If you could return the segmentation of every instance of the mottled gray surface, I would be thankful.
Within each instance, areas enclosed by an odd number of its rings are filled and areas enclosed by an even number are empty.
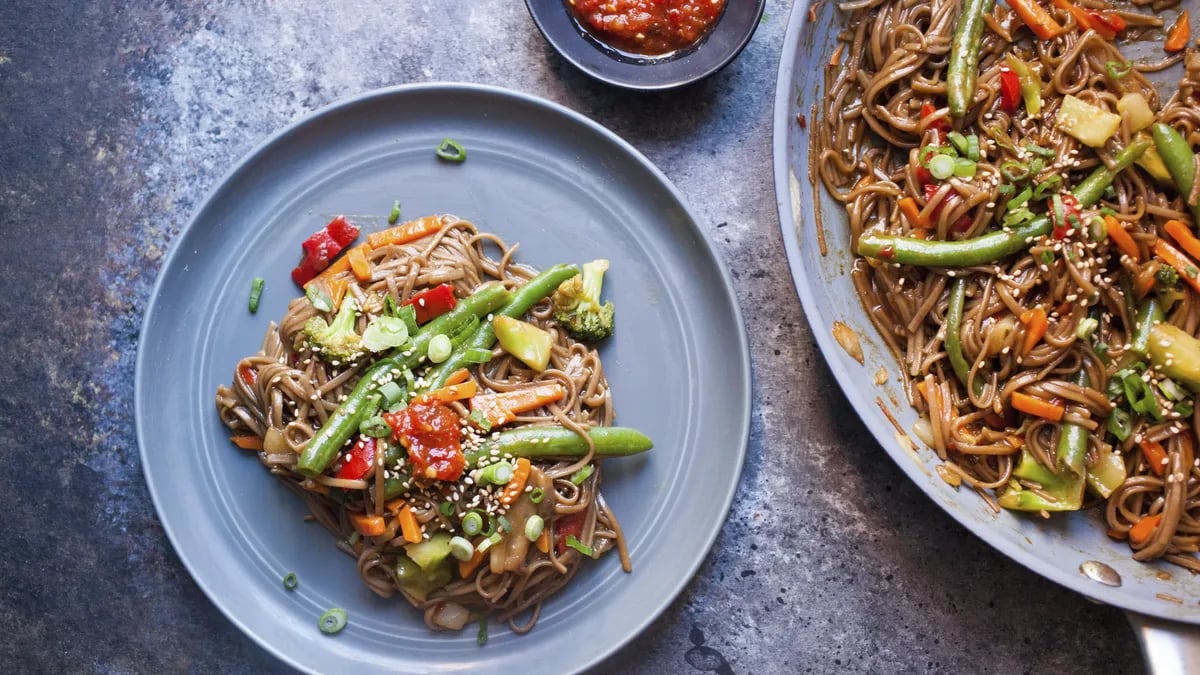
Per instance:
[[[732,269],[749,327],[756,384],[750,456],[728,525],[699,575],[657,625],[607,662],[605,672],[1140,672],[1133,636],[1118,611],[1091,604],[995,554],[956,524],[906,481],[853,416],[821,360],[791,286],[778,228],[770,172],[771,98],[788,3],[774,0],[756,37],[741,58],[715,78],[683,92],[640,96],[596,85],[568,67],[544,44],[518,0],[351,2],[129,2],[5,0],[0,6],[0,338],[5,354],[0,374],[0,490],[8,513],[0,538],[0,670],[132,672],[262,672],[283,668],[215,610],[180,565],[158,523],[139,466],[132,416],[133,363],[142,310],[165,249],[224,171],[276,128],[340,97],[389,84],[442,80],[498,83],[555,100],[596,119],[639,147],[680,187]]]

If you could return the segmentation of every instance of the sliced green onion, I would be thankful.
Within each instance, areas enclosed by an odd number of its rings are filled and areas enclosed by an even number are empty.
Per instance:
[[[1013,227],[1027,222],[1032,220],[1036,217],[1034,213],[1026,207],[1019,207],[1008,212],[1003,216],[1003,221],[1006,226]]]
[[[416,320],[415,308],[411,305],[404,305],[396,310],[396,317],[403,321],[408,329],[410,335],[415,335],[419,330],[419,326]]]
[[[443,501],[439,506],[439,512],[444,516],[449,517],[453,515],[455,510],[455,504],[450,501]]]
[[[1041,182],[1034,188],[1033,199],[1041,199],[1049,192],[1056,189],[1061,185],[1063,181],[1061,176],[1054,174]]]
[[[1005,183],[998,186],[997,189],[998,193],[1002,195],[1012,195],[1015,191],[1015,187],[1011,184]]]
[[[1116,211],[1109,207],[1105,206],[1099,209],[1100,216],[1106,215],[1115,217],[1118,215]]]
[[[1098,328],[1100,322],[1096,319],[1091,317],[1086,317],[1079,322],[1076,332],[1076,337],[1081,340],[1086,339]]]
[[[1116,437],[1118,441],[1126,441],[1132,432],[1132,422],[1130,414],[1121,408],[1116,408],[1110,413],[1106,423],[1106,429]]]
[[[471,511],[464,516],[462,520],[461,525],[463,532],[469,536],[474,536],[480,533],[483,527],[483,519],[478,511]]]
[[[455,140],[445,137],[436,149],[436,155],[441,159],[454,162],[463,162],[466,158],[467,154],[465,148]]]
[[[357,544],[359,540],[361,535],[356,531],[351,534],[347,541],[349,546],[353,547]],[[331,489],[331,498],[334,492]]]
[[[487,522],[488,526],[486,530],[483,530],[480,534],[486,537],[492,537],[496,531],[497,525],[496,519],[494,515],[488,514],[487,517]]]
[[[439,363],[443,362],[449,358],[453,350],[453,345],[449,337],[444,334],[436,334],[429,341],[427,355],[431,362],[435,363]]]
[[[1001,173],[1005,179],[1011,182],[1020,182],[1030,178],[1030,170],[1028,166],[1014,160],[1007,160],[1001,164],[1000,169]]]
[[[570,478],[571,482],[576,485],[580,485],[590,477],[595,471],[594,465],[588,464],[574,473]]]
[[[504,515],[497,516],[498,525],[501,531],[506,532],[511,532],[513,528],[512,522]]]
[[[498,532],[490,535],[476,547],[476,551],[480,553],[485,552],[493,546],[502,540],[502,535]]]
[[[480,618],[476,641],[477,641],[477,645],[481,647],[486,645],[488,641],[488,631],[487,616],[485,615]]]
[[[1107,226],[1104,219],[1098,216],[1093,216],[1089,222],[1089,235],[1092,241],[1096,242],[1100,242],[1107,239]]]
[[[449,541],[450,554],[457,560],[464,561],[470,560],[474,554],[474,545],[468,540],[460,536],[454,536]]]
[[[1042,263],[1048,266],[1053,264],[1055,260],[1054,254],[1052,250],[1048,249],[1042,251],[1039,257]]]
[[[933,177],[939,180],[945,180],[954,174],[955,164],[954,158],[944,155],[939,154],[931,158],[928,165],[928,168]]]
[[[339,632],[344,629],[347,623],[347,615],[344,609],[338,608],[332,608],[325,611],[320,617],[318,623],[320,629],[323,633],[330,634],[334,634]]]
[[[476,426],[485,433],[490,431],[493,425],[480,410],[474,410],[468,415],[468,419]]]
[[[1192,400],[1188,399],[1189,400],[1180,401],[1174,406],[1173,411],[1180,416],[1185,418],[1193,416],[1194,410],[1194,404]]]
[[[290,591],[295,590],[298,586],[298,576],[294,573],[289,573],[283,578],[282,583],[284,588]]]
[[[256,277],[252,281],[251,291],[250,292],[248,306],[249,310],[252,314],[257,312],[265,283],[264,279],[260,277]]]
[[[1027,187],[1007,202],[1007,209],[1012,210],[1024,205],[1033,197],[1033,190]]]
[[[1105,62],[1105,69],[1107,74],[1114,79],[1120,79],[1125,77],[1131,72],[1133,67],[1130,62],[1119,62],[1114,60]]]
[[[540,504],[544,500],[545,496],[545,491],[541,488],[535,488],[529,493],[529,497],[532,503],[536,504]]]
[[[1047,158],[1051,158],[1055,157],[1056,153],[1055,151],[1033,143],[1028,143],[1023,145],[1024,149],[1036,155]]]
[[[381,315],[374,318],[363,332],[362,343],[368,350],[377,353],[405,345],[409,340],[410,333],[406,324],[403,320],[395,317]]]
[[[544,528],[544,519],[539,515],[536,514],[529,517],[526,521],[524,529],[524,533],[527,539],[531,541],[535,541],[542,535]]]
[[[508,462],[503,460],[489,465],[479,470],[477,482],[481,484],[504,485],[512,478],[513,472],[513,466]]]
[[[388,405],[392,404],[404,397],[405,393],[402,387],[394,381],[389,381],[380,386],[379,393],[384,397],[385,401]]]
[[[1066,220],[1066,215],[1065,206],[1061,194],[1054,194],[1051,199],[1053,221],[1056,227],[1064,227],[1067,225]]]
[[[956,131],[952,131],[947,134],[947,139],[960,156],[966,156],[968,145],[967,138],[961,133]]]
[[[392,429],[385,419],[380,415],[375,415],[362,421],[359,426],[359,431],[362,435],[374,438],[385,438],[391,435]]]
[[[593,552],[592,548],[587,546],[582,543],[573,535],[567,535],[565,543],[569,547],[588,557],[593,557]]]
[[[1169,378],[1165,378],[1157,383],[1160,390],[1165,396],[1173,401],[1178,401],[1182,400],[1188,396],[1187,392],[1175,382]]]
[[[401,215],[401,206],[399,200],[395,200],[388,218],[388,223],[394,225],[399,219]]]
[[[405,379],[408,390],[412,391],[416,389],[416,382],[415,377],[411,369],[405,368],[402,372],[402,374]]]
[[[974,162],[978,162],[981,157],[980,144],[978,136],[974,135],[967,136],[967,147],[966,158]]]
[[[476,348],[468,348],[463,353],[463,362],[471,364],[480,364],[489,362],[492,358],[493,354],[491,350]]]
[[[969,159],[961,158],[954,162],[954,176],[965,178],[970,178],[975,176],[977,169],[977,163]]]
[[[334,310],[332,299],[328,294],[324,292],[319,284],[310,284],[305,290],[306,296],[315,309],[324,312],[330,312]]]

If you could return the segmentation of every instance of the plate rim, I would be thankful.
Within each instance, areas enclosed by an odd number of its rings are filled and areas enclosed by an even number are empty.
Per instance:
[[[139,329],[134,372],[134,422],[141,466],[157,519],[180,562],[210,603],[245,635],[278,660],[306,673],[314,671],[252,630],[239,617],[233,604],[220,600],[214,589],[193,570],[196,565],[180,546],[181,525],[171,525],[162,517],[164,497],[154,482],[149,456],[146,424],[143,419],[147,405],[143,380],[148,368],[144,338],[157,313],[167,271],[180,263],[183,254],[182,241],[199,223],[217,196],[249,165],[300,128],[337,115],[343,111],[374,101],[418,93],[467,93],[513,100],[538,107],[594,131],[652,174],[687,214],[688,230],[696,235],[702,249],[711,258],[737,325],[733,332],[738,354],[735,361],[743,380],[737,398],[741,403],[734,422],[739,436],[734,470],[723,493],[718,496],[720,517],[700,540],[702,552],[685,566],[662,598],[640,621],[628,625],[619,639],[576,668],[581,671],[596,667],[646,631],[679,597],[708,558],[727,521],[745,469],[753,410],[753,377],[746,323],[727,263],[678,187],[650,160],[632,144],[598,122],[556,101],[499,86],[453,81],[396,84],[340,98],[284,124],[241,156],[211,187],[173,238],[149,293]]]
[[[805,29],[807,8],[797,3],[792,9],[787,26],[778,68],[772,124],[772,160],[778,217],[793,283],[804,310],[805,316],[825,362],[856,414],[880,447],[914,485],[944,513],[1000,554],[1042,577],[1091,600],[1130,612],[1137,612],[1181,623],[1200,625],[1200,611],[1194,611],[1189,615],[1171,614],[1180,607],[1160,600],[1142,597],[1126,586],[1114,587],[1105,586],[1053,564],[1045,554],[1040,555],[1004,538],[998,529],[983,526],[971,520],[964,509],[953,509],[927,488],[918,464],[903,457],[887,433],[893,427],[879,428],[867,423],[867,416],[861,411],[853,378],[840,359],[834,357],[842,350],[829,332],[816,300],[810,274],[816,274],[805,263],[796,229],[805,222],[802,214],[793,212],[791,193],[788,142],[792,121],[790,114],[795,68]],[[809,134],[817,120],[809,120]],[[809,317],[820,317],[820,322]]]

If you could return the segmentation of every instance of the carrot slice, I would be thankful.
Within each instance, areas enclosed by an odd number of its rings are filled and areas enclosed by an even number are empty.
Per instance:
[[[437,401],[447,403],[454,401],[468,399],[476,395],[478,388],[477,383],[473,380],[467,380],[467,381],[456,384],[446,386],[439,389],[429,391],[419,396],[417,400],[421,402]]]
[[[263,439],[256,435],[251,434],[245,435],[232,436],[230,440],[240,448],[248,450],[263,450]]]
[[[329,280],[328,284],[333,308],[335,312],[339,309],[342,301],[347,293],[349,284],[349,280],[343,277]]]
[[[350,252],[356,249],[361,249],[364,254],[370,248],[366,242],[350,249],[337,258],[327,267],[311,280],[303,285],[307,289],[309,285],[322,279],[327,284],[337,275],[351,270]]]
[[[371,265],[366,256],[366,246],[361,245],[350,249],[347,254],[347,258],[351,269],[355,277],[360,281],[369,281],[371,278]]]
[[[445,382],[446,385],[454,385],[466,382],[470,377],[470,371],[466,368],[462,368],[456,371],[455,371],[448,376]]]
[[[511,478],[502,491],[499,498],[502,503],[506,505],[511,505],[523,491],[531,470],[531,462],[526,458],[522,457],[517,459]]]
[[[397,515],[402,535],[406,542],[413,543],[418,543],[422,541],[422,534],[420,526],[410,505],[406,504],[398,510]]]
[[[1046,401],[1042,399],[1019,392],[1013,392],[1011,400],[1012,407],[1022,412],[1056,422],[1061,421],[1065,413],[1064,406]]]
[[[355,529],[357,531],[364,536],[377,536],[386,532],[386,523],[384,518],[380,516],[357,514],[351,514],[350,518]]]
[[[1200,257],[1200,239],[1197,238],[1184,223],[1178,220],[1168,220],[1163,226],[1164,231],[1186,252],[1193,257]]]
[[[1073,16],[1081,31],[1086,31],[1094,27],[1090,18],[1088,17],[1087,12],[1067,0],[1054,0],[1053,4],[1057,7],[1065,10]]]
[[[480,394],[471,398],[470,404],[472,411],[480,411],[493,426],[499,426],[512,421],[518,413],[531,411],[562,399],[566,393],[565,387],[557,382],[548,382],[535,386],[498,393]]]
[[[1189,11],[1185,9],[1180,14],[1168,32],[1164,47],[1165,51],[1172,52],[1177,52],[1185,49],[1190,38],[1190,22]]]
[[[388,245],[399,245],[411,242],[437,232],[443,225],[442,215],[425,216],[379,232],[373,233],[368,236],[367,245],[372,249]]]
[[[1128,534],[1131,544],[1140,545],[1148,541],[1162,520],[1162,513],[1151,516],[1146,516],[1141,518],[1133,525]]]
[[[1176,269],[1182,279],[1186,281],[1198,294],[1200,291],[1200,267],[1180,251],[1161,238],[1155,242],[1154,251],[1156,256]]]
[[[538,538],[535,544],[538,550],[545,554],[549,554],[550,543],[549,532],[549,528],[546,528]]]
[[[1167,453],[1160,443],[1152,441],[1144,441],[1139,444],[1147,463],[1151,469],[1156,475],[1161,476],[1164,474],[1168,458]]]
[[[1053,16],[1033,0],[1008,0],[1009,5],[1024,24],[1030,28],[1039,39],[1046,40],[1051,40],[1061,35],[1064,29],[1053,17]]]
[[[1026,326],[1026,332],[1022,350],[1023,355],[1028,354],[1041,339],[1045,334],[1048,327],[1048,320],[1046,312],[1043,307],[1039,306],[1024,312],[1019,316],[1020,322]]]
[[[915,200],[910,197],[906,197],[899,200],[898,207],[905,218],[911,226],[927,229],[932,226],[928,218],[922,216],[920,208]]]
[[[1123,223],[1110,215],[1105,215],[1104,220],[1108,236],[1121,251],[1136,261],[1141,262],[1141,257],[1140,251],[1137,245],[1124,227]]]
[[[475,542],[476,548],[471,558],[464,561],[459,561],[458,565],[460,577],[464,579],[470,578],[479,567],[486,555],[488,551],[479,551],[478,545],[484,538],[480,538]]]

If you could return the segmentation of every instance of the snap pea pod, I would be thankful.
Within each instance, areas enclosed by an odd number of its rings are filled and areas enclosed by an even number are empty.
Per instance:
[[[1151,126],[1151,133],[1157,150],[1185,201],[1191,195],[1195,182],[1195,156],[1186,139],[1174,128],[1164,123],[1156,123]],[[1200,227],[1200,201],[1188,205],[1195,220],[1195,227]]]
[[[869,232],[859,236],[857,254],[883,261],[924,267],[967,267],[995,262],[1026,249],[1038,238],[1049,233],[1053,227],[1050,217],[1042,216],[1008,230],[998,230],[974,238],[954,241],[934,241]],[[1150,142],[1144,140],[1131,143],[1114,155],[1114,167],[1100,166],[1074,188],[1073,194],[1083,207],[1092,206],[1099,201],[1120,172],[1127,168],[1149,148]]]
[[[477,466],[480,460],[486,457],[510,455],[514,457],[535,458],[568,458],[585,456],[588,449],[587,442],[575,431],[559,426],[527,426],[500,432],[475,450],[467,452],[465,458],[468,467]],[[652,441],[642,433],[634,429],[622,427],[593,427],[587,432],[595,447],[595,454],[599,457],[626,456],[637,454],[650,450],[653,446]]]
[[[985,16],[991,13],[995,0],[965,0],[962,4],[962,10],[952,40],[946,81],[949,106],[952,117],[962,118],[969,108],[975,94],[978,67],[981,53],[982,36],[985,26]]]
[[[1080,425],[1065,422],[1061,425],[1060,434],[1056,449],[1056,454],[1059,467],[1067,469],[1077,477],[1085,477],[1085,462],[1088,446],[1088,430]],[[1090,380],[1085,369],[1081,368],[1073,379],[1073,383],[1083,387],[1089,386]]]
[[[970,367],[963,353],[960,334],[965,300],[966,279],[958,276],[951,284],[949,299],[949,304],[946,317],[946,329],[944,342],[949,360],[956,375],[964,386],[968,386]],[[975,379],[972,388],[973,392],[977,396],[981,394],[984,386],[982,381]]]
[[[1134,326],[1135,328],[1130,344],[1131,351],[1143,356],[1147,354],[1151,330],[1154,325],[1164,321],[1164,312],[1160,302],[1155,296],[1150,296],[1143,303],[1137,312]]]
[[[1084,477],[1067,474],[1057,474],[1039,463],[1027,449],[1022,449],[1018,465],[1013,471],[1015,477],[1037,482],[1041,487],[1040,491],[1034,491],[1011,486],[998,497],[998,504],[1005,509],[1021,511],[1078,511],[1082,505],[1083,489],[1086,481]]]
[[[579,274],[579,269],[573,265],[559,264],[547,268],[514,291],[508,304],[499,310],[497,314],[519,319],[541,300],[551,294],[565,281]],[[496,341],[496,335],[490,322],[485,321],[476,330],[447,360],[429,371],[424,377],[427,388],[434,389],[443,386],[451,374],[462,368],[472,366],[467,352],[472,349],[491,349]]]
[[[425,357],[430,340],[434,335],[455,333],[477,318],[495,310],[510,301],[511,293],[498,284],[489,284],[463,300],[452,310],[430,321],[413,336],[410,345],[395,349],[368,368],[351,392],[306,445],[297,464],[298,472],[308,476],[319,474],[326,468],[349,439],[356,433],[366,411],[377,397],[379,387],[391,380],[390,373],[393,369],[404,370],[416,366]]]

